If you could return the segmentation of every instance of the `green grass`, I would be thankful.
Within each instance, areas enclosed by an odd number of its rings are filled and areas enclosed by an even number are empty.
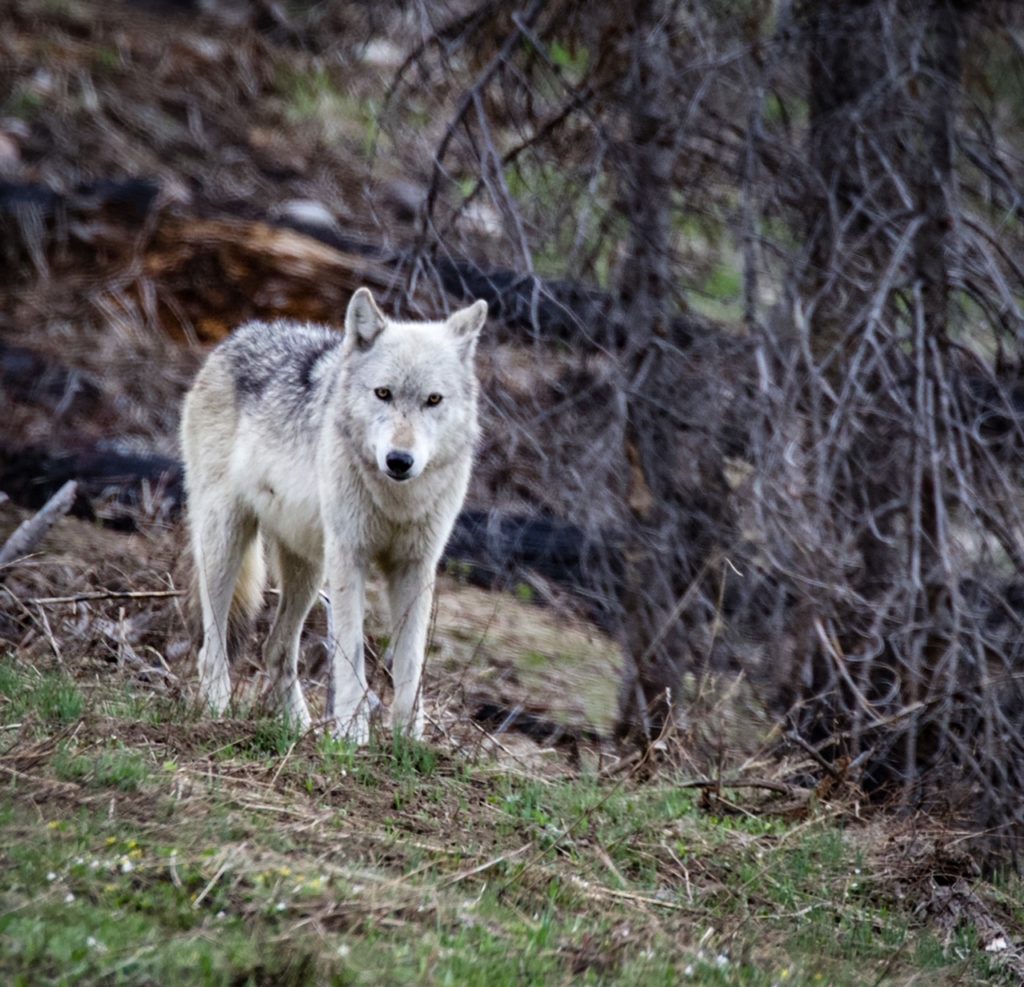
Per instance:
[[[762,813],[709,815],[697,790],[680,786],[669,773],[643,784],[558,771],[543,778],[492,763],[474,763],[431,744],[380,734],[367,750],[330,739],[298,736],[278,721],[255,718],[211,725],[172,701],[132,698],[116,680],[76,682],[53,672],[42,674],[8,659],[0,662],[0,717],[4,724],[0,806],[0,982],[14,984],[350,984],[501,985],[578,983],[596,985],[857,985],[867,983],[1012,984],[965,923],[945,942],[895,890],[874,852],[879,835],[838,827],[825,812],[790,822]],[[975,887],[1018,929],[1023,916],[1019,880]]]
[[[89,787],[118,789],[129,792],[138,790],[151,773],[152,767],[146,756],[136,751],[114,748],[91,754],[74,754],[65,746],[56,752],[51,762],[55,776],[61,780],[77,782]]]
[[[0,663],[0,714],[6,724],[32,714],[45,722],[57,724],[75,722],[81,715],[84,708],[84,700],[77,685],[71,680],[63,675],[51,672],[38,674],[11,663]]]
[[[379,108],[374,100],[355,97],[345,89],[339,79],[324,66],[310,66],[301,68],[291,65],[280,67],[273,83],[286,120],[290,124],[310,122],[320,126],[326,139],[330,141],[349,140],[366,155],[371,155],[380,137]]]

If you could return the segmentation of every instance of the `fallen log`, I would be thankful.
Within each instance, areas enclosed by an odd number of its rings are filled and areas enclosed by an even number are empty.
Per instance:
[[[504,733],[515,732],[526,736],[547,747],[575,747],[582,741],[592,744],[598,744],[604,739],[600,733],[590,727],[559,722],[548,715],[548,711],[540,710],[531,711],[521,704],[510,704],[501,700],[481,699],[474,704],[471,719],[485,728],[496,737]]]
[[[252,203],[191,206],[165,204],[156,182],[134,179],[91,183],[64,194],[38,184],[0,183],[0,233],[7,244],[9,273],[56,264],[55,252],[73,269],[95,268],[102,253],[106,267],[123,268],[141,254],[144,279],[154,286],[160,323],[173,338],[193,333],[203,340],[216,341],[245,319],[286,317],[339,324],[351,292],[364,283],[383,291],[397,287],[409,265],[421,260],[404,249],[387,249],[350,234],[333,224]],[[441,287],[455,299],[483,298],[489,303],[492,320],[504,337],[567,343],[579,352],[603,352],[624,345],[630,327],[616,317],[612,296],[594,286],[565,279],[547,279],[506,269],[485,269],[464,257],[427,257]],[[701,339],[719,338],[718,328],[694,315],[674,318],[663,330],[670,343],[684,348]]]
[[[71,515],[120,531],[136,531],[140,514],[171,520],[180,514],[184,495],[181,465],[177,460],[154,453],[91,448],[77,451],[52,451],[37,447],[14,449],[0,445],[0,487],[18,506],[36,510],[63,485],[76,480],[76,494],[69,508]]]
[[[224,338],[239,324],[248,320],[284,318],[334,324],[341,324],[350,295],[365,284],[384,292],[393,284],[393,271],[377,259],[331,246],[296,231],[268,223],[225,216],[210,218],[167,214],[161,217],[143,251],[145,277],[159,286],[158,305],[162,322],[172,336],[182,336],[182,315],[200,340],[215,341]]]

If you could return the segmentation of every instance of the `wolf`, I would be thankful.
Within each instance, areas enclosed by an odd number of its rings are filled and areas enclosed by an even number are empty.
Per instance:
[[[423,734],[421,680],[437,565],[467,491],[478,435],[478,383],[473,359],[488,312],[482,299],[441,321],[403,322],[386,318],[367,287],[355,291],[346,310],[343,334],[327,327],[286,322],[253,322],[239,328],[209,355],[184,401],[181,426],[188,517],[202,613],[203,640],[198,657],[199,697],[213,713],[223,713],[231,697],[227,640],[232,606],[251,613],[260,604],[264,583],[263,549],[277,574],[280,592],[275,618],[264,645],[264,663],[271,680],[268,702],[303,731],[312,725],[309,708],[298,679],[299,636],[307,614],[325,583],[332,621],[326,720],[333,733],[364,745],[369,739],[371,696],[365,672],[363,629],[366,575],[375,564],[384,574],[394,629],[389,646],[393,672],[392,726],[416,738]]]

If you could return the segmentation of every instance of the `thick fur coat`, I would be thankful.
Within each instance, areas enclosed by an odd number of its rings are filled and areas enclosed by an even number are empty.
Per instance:
[[[344,335],[327,328],[283,322],[246,324],[213,351],[185,399],[181,432],[190,523],[205,637],[198,658],[199,686],[204,703],[219,714],[231,700],[226,628],[233,597],[245,607],[258,603],[263,588],[261,541],[281,582],[278,610],[263,650],[272,703],[301,728],[312,722],[297,674],[299,638],[306,614],[326,583],[334,632],[326,714],[334,732],[364,744],[368,739],[370,703],[363,652],[364,590],[369,568],[376,564],[386,577],[394,631],[390,643],[394,681],[393,724],[417,737],[422,733],[421,679],[436,567],[467,490],[478,431],[478,386],[473,364],[477,340],[487,316],[482,300],[439,322],[395,322],[382,315],[367,288],[358,290],[349,304]]]

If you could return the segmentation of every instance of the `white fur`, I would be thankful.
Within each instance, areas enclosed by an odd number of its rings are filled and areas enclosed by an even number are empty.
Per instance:
[[[204,640],[198,659],[200,693],[211,710],[223,712],[231,696],[226,644],[228,611],[238,575],[258,533],[271,554],[282,585],[278,612],[264,648],[273,703],[301,728],[312,722],[297,676],[299,635],[309,609],[326,579],[335,629],[326,714],[333,730],[362,744],[368,740],[370,704],[363,654],[364,591],[368,570],[375,563],[386,577],[393,623],[394,726],[420,737],[423,726],[420,686],[436,567],[466,492],[477,434],[477,385],[472,363],[477,340],[487,315],[482,300],[440,322],[398,323],[384,317],[365,287],[349,302],[344,340],[337,346],[324,330],[287,324],[250,324],[211,354],[184,403],[182,431],[189,509],[203,615]],[[387,460],[397,454],[413,457],[405,479],[395,479]]]

